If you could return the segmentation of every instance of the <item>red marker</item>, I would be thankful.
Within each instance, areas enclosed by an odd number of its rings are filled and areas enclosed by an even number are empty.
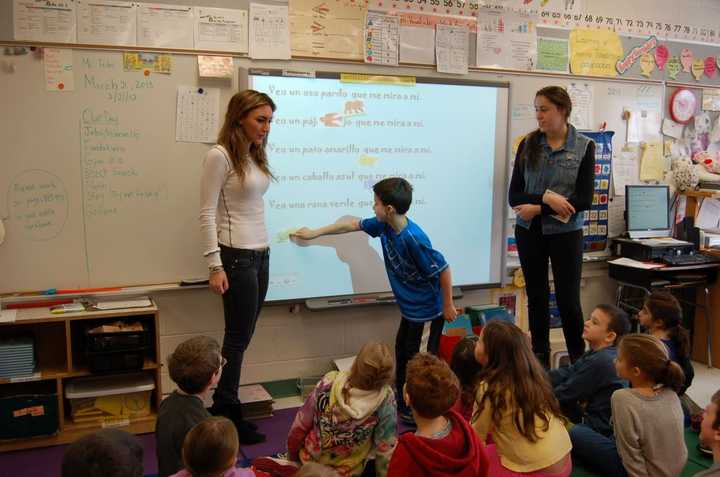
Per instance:
[[[60,300],[40,301],[18,303],[10,303],[6,305],[5,309],[21,309],[32,308],[49,307],[53,306],[73,303],[73,299],[64,299]]]

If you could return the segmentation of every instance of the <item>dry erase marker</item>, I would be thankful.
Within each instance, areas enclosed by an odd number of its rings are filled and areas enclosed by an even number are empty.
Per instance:
[[[66,304],[60,305],[50,308],[51,313],[56,314],[61,314],[65,313],[85,311],[85,306],[81,303],[72,303],[70,304]]]

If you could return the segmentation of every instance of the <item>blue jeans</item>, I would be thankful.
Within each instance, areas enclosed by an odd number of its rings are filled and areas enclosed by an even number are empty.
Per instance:
[[[618,453],[614,437],[607,437],[597,432],[587,425],[579,424],[572,427],[569,432],[572,445],[572,458],[575,463],[582,465],[603,476],[624,477],[628,475],[622,463],[622,461]]]
[[[253,335],[258,317],[267,293],[269,274],[269,249],[259,250],[238,249],[221,246],[221,258],[229,283],[229,288],[223,296],[225,327],[222,349],[222,355],[227,361],[213,398],[215,405],[220,407],[239,403],[238,390],[243,357]]]

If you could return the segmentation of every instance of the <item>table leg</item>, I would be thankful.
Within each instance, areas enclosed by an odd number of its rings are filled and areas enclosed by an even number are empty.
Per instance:
[[[710,295],[708,287],[704,287],[705,299],[705,309],[706,331],[707,351],[708,367],[713,368],[712,353],[713,325],[713,320],[711,315],[710,300],[709,295]]]

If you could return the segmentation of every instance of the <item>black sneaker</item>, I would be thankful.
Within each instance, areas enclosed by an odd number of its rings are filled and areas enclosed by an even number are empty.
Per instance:
[[[227,417],[233,421],[237,420],[241,420],[246,423],[246,427],[248,427],[254,431],[258,430],[258,426],[254,423],[248,420],[244,420],[242,416],[242,412],[241,403],[236,403],[228,405],[222,406],[217,406],[214,404],[206,410],[214,416],[222,416]]]
[[[245,445],[251,445],[261,443],[266,441],[266,436],[258,431],[254,430],[249,426],[247,421],[243,421],[237,422],[233,421],[236,427],[238,434],[239,439],[239,443]]]
[[[237,430],[240,444],[249,445],[260,443],[265,441],[267,437],[263,434],[256,431],[258,426],[242,419],[242,414],[240,404],[227,406],[218,406],[214,405],[207,410],[213,415],[226,417],[233,422]]]

